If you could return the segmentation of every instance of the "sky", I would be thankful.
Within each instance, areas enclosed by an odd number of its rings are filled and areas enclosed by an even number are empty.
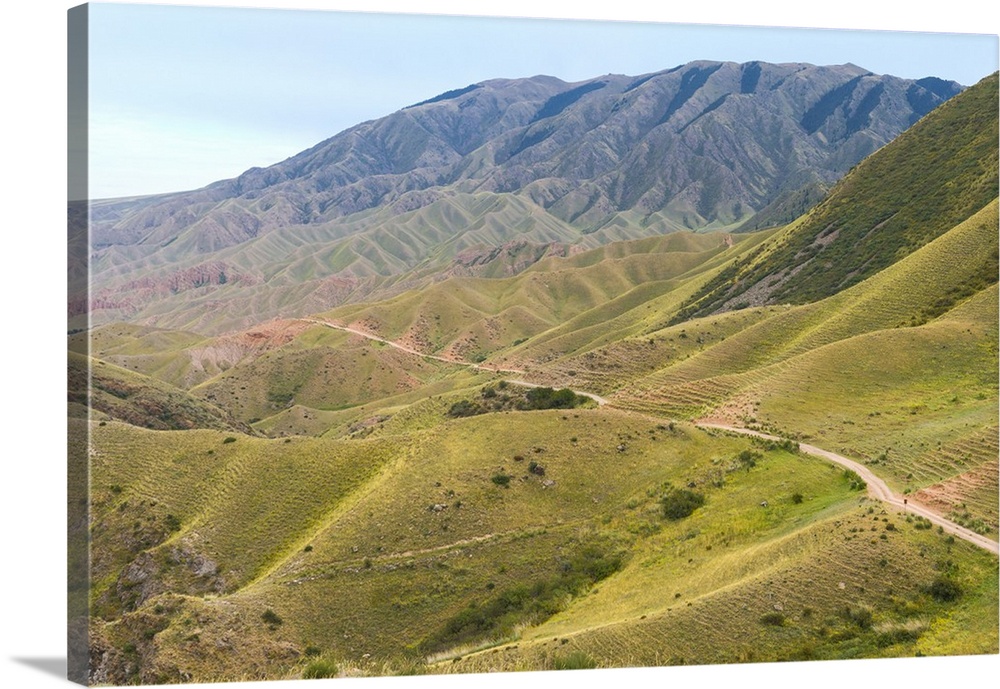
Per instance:
[[[454,16],[456,3],[421,3],[422,12],[445,12],[437,15],[252,8],[252,0],[241,7],[208,7],[137,4],[90,4],[90,196],[104,198],[191,189],[280,161],[362,121],[381,117],[447,90],[491,78],[547,74],[572,82],[612,73],[635,75],[662,70],[697,59],[842,64],[850,61],[876,73],[913,78],[936,76],[969,85],[997,69],[997,35],[864,30],[804,29],[650,22],[625,13],[617,20]],[[312,2],[313,7],[352,9],[352,3]],[[556,6],[548,17],[587,16]],[[270,1],[264,7],[303,7],[307,3]],[[367,2],[364,7],[393,7],[392,3]]]

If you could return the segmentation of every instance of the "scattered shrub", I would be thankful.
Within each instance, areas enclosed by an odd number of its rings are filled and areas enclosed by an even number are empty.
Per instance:
[[[575,651],[565,656],[556,656],[553,660],[553,667],[557,670],[568,670],[593,669],[597,667],[597,663],[585,653],[581,651]]]
[[[704,495],[694,491],[682,488],[676,488],[671,486],[660,501],[663,509],[663,516],[671,520],[678,520],[688,516],[705,503]]]
[[[227,444],[236,442],[237,438],[232,436],[228,436],[223,440],[223,444]]]
[[[791,499],[794,504],[801,504],[805,498],[802,493],[797,492],[792,494]]]
[[[284,622],[281,617],[271,609],[267,609],[261,614],[261,619],[268,624],[275,626],[280,625]]]
[[[783,626],[786,619],[783,613],[777,612],[768,612],[761,616],[760,621],[763,624],[771,626]]]
[[[961,594],[961,587],[952,579],[948,577],[938,576],[927,588],[927,593],[940,602],[951,602],[957,599]]]
[[[302,677],[305,679],[318,679],[335,677],[338,672],[338,668],[336,664],[328,660],[322,659],[318,659],[310,662],[303,671]]]
[[[491,477],[491,481],[495,484],[502,487],[508,487],[512,476],[502,473],[495,474]]]

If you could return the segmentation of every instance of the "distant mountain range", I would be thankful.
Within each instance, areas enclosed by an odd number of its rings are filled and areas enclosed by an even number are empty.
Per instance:
[[[755,229],[787,223],[821,199],[829,186],[856,164],[963,89],[959,84],[934,78],[912,80],[873,74],[859,67],[698,61],[641,77],[610,75],[571,84],[549,76],[490,80],[449,91],[377,120],[359,124],[281,163],[191,192],[94,203],[92,218],[95,284],[92,309],[96,321],[131,319],[171,325],[193,325],[177,314],[180,300],[232,304],[228,319],[194,326],[217,332],[285,313],[293,300],[306,312],[411,286],[439,271],[512,275],[545,255],[686,229]]]

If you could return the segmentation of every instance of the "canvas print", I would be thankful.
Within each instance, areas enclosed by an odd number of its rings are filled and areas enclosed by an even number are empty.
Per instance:
[[[70,140],[68,356],[69,492],[69,673],[80,684],[117,685],[998,654],[998,36],[110,4],[97,3],[69,11]]]

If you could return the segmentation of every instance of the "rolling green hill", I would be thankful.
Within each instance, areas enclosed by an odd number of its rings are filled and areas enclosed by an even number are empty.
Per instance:
[[[349,216],[357,231],[334,239],[330,224],[294,233],[279,228],[227,249],[226,282],[177,284],[179,299],[158,301],[157,326],[109,323],[71,338],[72,432],[91,432],[91,611],[95,682],[138,683],[997,653],[998,565],[996,553],[911,512],[920,505],[993,541],[998,534],[998,312],[997,75],[937,108],[846,175],[820,204],[784,227],[750,233],[680,232],[639,238],[622,226],[570,248],[569,221],[537,215],[535,201],[477,190],[434,199],[394,215],[403,225],[381,225],[382,209]],[[857,461],[910,501],[905,512],[867,492],[859,474],[800,451],[797,439]],[[253,278],[254,251],[265,257],[284,241],[293,258]],[[766,431],[787,440],[765,440],[697,425],[706,421]],[[125,280],[141,246],[105,254]],[[213,301],[242,278],[248,301]],[[83,415],[85,371],[93,371],[92,418]],[[799,124],[822,128],[832,114],[819,107]],[[555,117],[592,92],[546,105]],[[353,281],[326,283],[331,266],[356,274]],[[562,212],[580,199],[567,193]]]

